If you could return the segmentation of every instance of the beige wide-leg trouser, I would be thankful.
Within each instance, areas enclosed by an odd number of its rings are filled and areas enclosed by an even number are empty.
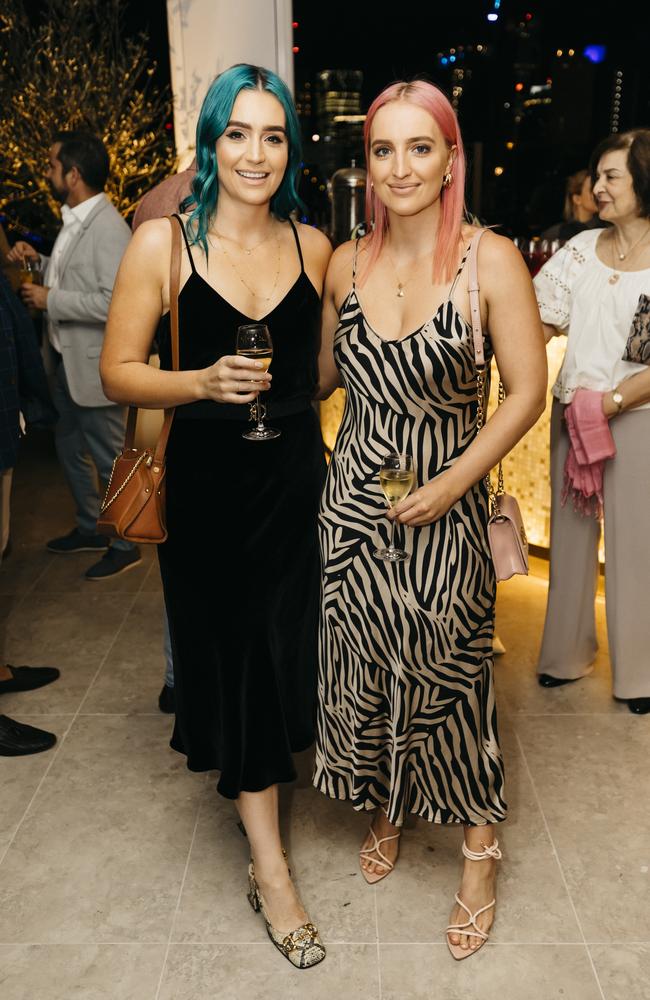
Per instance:
[[[616,457],[606,463],[604,481],[604,521],[606,560],[606,616],[615,696],[622,699],[650,697],[650,466],[650,409],[629,411],[613,418],[610,424],[617,450]],[[552,499],[551,522],[550,579],[545,626],[537,671],[559,678],[576,679],[588,673],[597,651],[594,605],[598,573],[598,549],[600,526],[597,519],[574,511],[570,496],[562,507],[561,498],[569,437],[562,415],[564,407],[554,399],[551,418],[551,479]]]

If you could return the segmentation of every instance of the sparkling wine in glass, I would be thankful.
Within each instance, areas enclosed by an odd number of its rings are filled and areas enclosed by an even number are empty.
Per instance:
[[[261,363],[265,372],[269,369],[273,355],[273,346],[269,330],[265,324],[257,323],[239,326],[237,332],[236,351],[237,355],[249,358]],[[265,406],[260,401],[259,393],[251,409],[251,419],[257,423],[253,429],[242,434],[243,438],[254,441],[265,441],[279,437],[281,432],[264,424]]]
[[[381,488],[390,508],[394,507],[409,494],[412,488],[415,476],[412,457],[408,454],[390,453],[382,460],[379,476]],[[394,545],[395,523],[393,519],[391,529],[391,540],[388,547],[376,550],[374,554],[377,558],[391,562],[397,562],[408,558],[408,553]]]

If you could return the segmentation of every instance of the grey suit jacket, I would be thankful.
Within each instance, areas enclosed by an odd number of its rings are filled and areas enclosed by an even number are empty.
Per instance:
[[[104,196],[90,213],[69,243],[59,264],[59,279],[57,287],[51,289],[48,296],[47,311],[49,318],[56,326],[60,343],[66,378],[72,398],[79,406],[94,407],[113,405],[103,393],[99,373],[99,358],[103,343],[106,321],[117,271],[130,237],[129,227],[108,199]],[[53,357],[47,338],[44,338],[46,367],[51,371]],[[47,269],[43,280],[47,286]]]

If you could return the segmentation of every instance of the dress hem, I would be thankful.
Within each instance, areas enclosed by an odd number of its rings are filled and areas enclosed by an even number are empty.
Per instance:
[[[397,822],[399,817],[392,818],[387,814],[388,821],[397,826],[402,826],[406,815],[413,815],[436,825],[459,825],[475,827],[494,825],[505,821],[508,816],[505,812],[497,818],[483,820],[479,822],[470,819],[460,818],[454,813],[438,810],[443,817],[447,816],[450,818],[433,818],[426,812],[415,809],[403,811],[401,822]],[[384,807],[387,800],[381,803],[373,802],[369,800],[363,801],[356,800],[349,794],[336,794],[315,779],[312,785],[315,789],[333,800],[350,802],[354,810],[358,812],[366,812],[376,810],[379,806]]]

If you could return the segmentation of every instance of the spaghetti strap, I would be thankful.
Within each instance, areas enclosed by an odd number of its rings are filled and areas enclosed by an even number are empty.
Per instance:
[[[352,278],[352,287],[355,288],[356,287],[355,282],[356,278],[357,260],[358,250],[360,237],[357,237],[355,243],[355,248],[353,257]]]
[[[196,269],[191,251],[184,224],[182,220],[178,214],[174,213],[172,218],[176,218],[179,224],[184,240],[188,255],[189,261],[191,266],[192,272],[196,273]]]
[[[304,271],[304,263],[302,251],[298,234],[297,229],[292,219],[289,217],[289,221],[293,230],[294,235],[296,242],[298,252],[301,266],[301,275]]]
[[[468,246],[465,251],[455,277],[450,288],[447,298],[447,301],[450,301],[453,295],[456,285],[461,274],[464,268],[466,262],[468,258],[470,250],[470,246]]]

